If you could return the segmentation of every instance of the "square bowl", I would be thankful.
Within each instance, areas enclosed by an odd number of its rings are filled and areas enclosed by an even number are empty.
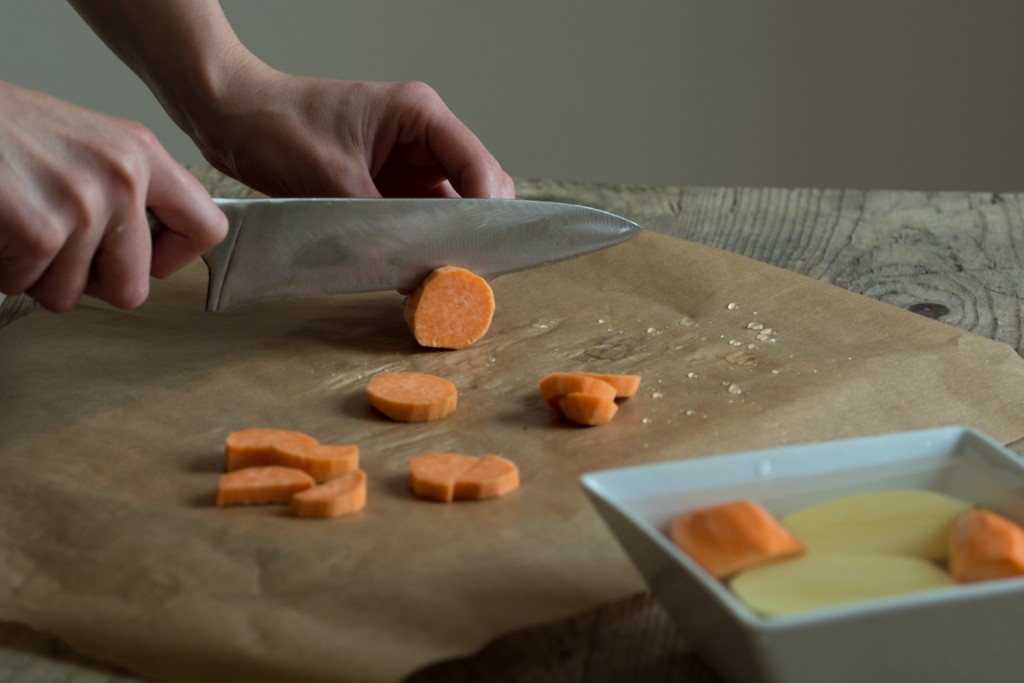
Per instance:
[[[949,427],[791,446],[592,472],[580,478],[585,492],[693,650],[727,681],[759,683],[854,683],[896,681],[999,683],[1024,678],[1024,578],[948,587],[783,616],[763,617],[750,610],[720,581],[710,576],[668,538],[670,519],[687,509],[742,498],[754,500],[779,517],[810,505],[854,493],[901,488],[930,489],[985,506],[1020,523],[1024,518],[1024,460],[986,435],[966,427]]]

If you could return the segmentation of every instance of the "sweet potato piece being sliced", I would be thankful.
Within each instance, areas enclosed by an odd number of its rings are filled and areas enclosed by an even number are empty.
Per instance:
[[[742,570],[786,557],[802,554],[804,550],[802,543],[777,521],[770,513],[753,501],[742,499],[721,504],[694,508],[675,517],[671,522],[670,535],[672,541],[715,578],[727,578]]]
[[[963,513],[952,526],[949,535],[949,570],[958,584],[1024,576],[1024,529],[1008,519],[988,510],[977,508]]]
[[[455,500],[480,500],[498,497],[518,488],[520,481],[518,468],[512,461],[497,455],[486,455],[474,465],[456,479],[453,494]]]
[[[561,398],[571,393],[582,393],[589,394],[612,401],[616,396],[616,390],[614,386],[595,376],[580,372],[557,372],[548,374],[540,380],[539,385],[542,396],[553,409],[559,410],[559,402]]]
[[[442,502],[450,502],[454,500],[480,500],[501,496],[517,488],[520,484],[518,467],[512,462],[498,455],[487,455],[482,458],[454,453],[429,453],[412,459],[409,468],[410,486],[415,496]]]
[[[454,384],[442,378],[423,373],[401,372],[391,372],[374,375],[368,382],[367,393],[369,404],[391,419],[404,422],[419,422],[435,420],[446,416],[453,412],[457,405],[458,392]]]
[[[367,500],[366,476],[362,470],[353,470],[327,482],[294,494],[291,498],[289,511],[293,516],[315,518],[332,518],[357,512],[365,507]]]
[[[565,417],[578,424],[588,426],[602,425],[610,422],[619,409],[614,399],[590,393],[574,392],[561,397],[559,401],[559,408]]]
[[[295,493],[315,486],[315,480],[307,473],[297,469],[278,466],[254,466],[235,470],[221,475],[218,486],[216,505],[220,507],[235,505],[277,503],[287,503]]]
[[[225,439],[225,471],[231,471],[247,467],[281,464],[278,460],[279,456],[274,449],[278,446],[296,448],[318,444],[318,440],[308,435],[299,432],[280,429],[256,428],[230,432]]]
[[[280,443],[273,446],[274,454],[270,459],[272,464],[295,468],[307,472],[318,482],[324,482],[357,470],[359,465],[359,449],[357,445]]]
[[[636,395],[642,380],[641,375],[627,374],[597,373],[589,372],[583,372],[582,374],[596,378],[613,386],[616,393],[614,398],[621,399],[631,398]]]
[[[495,302],[492,289],[485,279],[465,269],[453,266],[443,266],[433,271],[406,299],[404,313],[405,319],[417,342],[422,346],[449,349],[461,349],[469,347],[481,339],[489,329],[495,309]]]

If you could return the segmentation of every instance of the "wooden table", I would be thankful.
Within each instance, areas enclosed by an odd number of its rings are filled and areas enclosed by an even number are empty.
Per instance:
[[[629,217],[646,228],[730,251],[795,271],[1009,344],[1020,354],[1024,351],[1024,194],[796,189],[640,187],[523,180],[518,183],[519,196],[587,204]],[[435,664],[411,676],[407,683],[549,681],[601,683],[623,681],[709,683],[720,681],[690,651],[658,604],[642,593],[567,620],[503,636],[472,657]],[[54,639],[16,624],[0,624],[0,682],[57,681],[72,683],[139,680],[128,674],[79,656]],[[205,169],[195,169],[216,194],[216,177]],[[1024,441],[1010,446],[1024,454]]]

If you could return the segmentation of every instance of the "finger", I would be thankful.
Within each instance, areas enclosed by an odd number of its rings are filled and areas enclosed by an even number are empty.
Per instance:
[[[50,262],[40,277],[25,292],[51,312],[65,312],[75,307],[83,294],[89,278],[93,255],[102,236],[104,228],[93,225],[81,225],[72,230],[68,239]],[[105,223],[109,217],[105,216],[101,219]]]
[[[119,308],[130,309],[141,305],[149,294],[149,266],[151,258],[152,241],[144,211],[141,207],[122,220],[114,217],[94,255],[89,279],[85,288],[86,294],[102,299]]]
[[[155,277],[165,277],[177,271],[223,240],[227,233],[227,218],[212,200],[199,181],[176,162],[162,148],[153,152],[150,181],[146,199],[146,204],[166,228],[152,244],[151,274]]]
[[[446,171],[438,164],[417,165],[400,160],[393,159],[385,162],[374,177],[374,182],[381,195],[387,197],[459,197],[447,180]]]
[[[0,206],[0,215],[4,216],[4,224],[0,226],[0,292],[9,295],[21,294],[34,285],[42,276],[63,245],[65,238],[58,218],[50,211],[38,211],[23,203],[13,203]]]
[[[454,189],[463,197],[498,198],[511,198],[515,196],[514,184],[511,178],[475,135],[451,113],[447,112],[432,121],[427,132],[427,140],[431,151],[444,169]]]

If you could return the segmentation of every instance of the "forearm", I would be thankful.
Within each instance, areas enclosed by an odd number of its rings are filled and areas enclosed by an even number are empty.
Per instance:
[[[195,133],[196,121],[223,96],[240,70],[258,61],[239,41],[217,0],[161,0],[154,2],[135,0],[68,0],[74,8],[113,52],[144,81],[178,125],[190,135]]]

